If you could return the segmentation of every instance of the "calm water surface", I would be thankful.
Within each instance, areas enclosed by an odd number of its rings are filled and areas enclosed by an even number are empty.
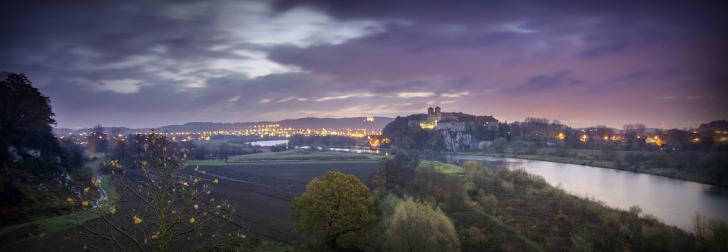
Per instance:
[[[446,161],[453,163],[459,163],[470,160],[482,162],[491,167],[501,166],[510,169],[524,169],[529,173],[541,176],[551,185],[559,186],[566,191],[575,195],[589,197],[603,202],[609,206],[619,208],[626,209],[634,205],[641,207],[644,212],[654,215],[666,223],[688,230],[692,228],[692,219],[698,213],[707,217],[728,222],[728,193],[725,189],[721,190],[709,185],[646,174],[587,166],[521,159],[478,156],[458,156],[446,156]]]

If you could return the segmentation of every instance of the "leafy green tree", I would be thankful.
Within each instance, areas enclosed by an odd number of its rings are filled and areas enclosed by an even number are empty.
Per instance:
[[[0,123],[0,227],[25,221],[34,216],[54,215],[68,210],[61,206],[67,195],[84,187],[83,183],[89,183],[89,173],[82,171],[80,150],[77,146],[65,145],[71,149],[64,149],[52,132],[52,126],[55,122],[49,98],[41,93],[24,74],[0,73]]]
[[[497,205],[498,203],[497,198],[492,194],[488,194],[482,189],[481,188],[478,192],[478,201],[486,212],[490,214],[495,214]]]
[[[400,188],[406,184],[415,177],[415,170],[419,163],[419,158],[416,156],[410,156],[403,154],[397,154],[394,158],[388,159],[384,159],[379,164],[378,171],[374,179],[375,187],[379,189],[393,189]]]
[[[456,230],[449,218],[439,209],[435,209],[430,205],[416,202],[411,199],[405,199],[395,208],[391,222],[386,232],[385,248],[390,251],[416,251],[420,252],[435,251],[460,251],[460,244]]]
[[[55,124],[54,115],[51,109],[49,98],[41,94],[37,88],[33,87],[29,79],[23,74],[8,73],[5,79],[0,82],[0,151],[0,166],[7,167],[31,159],[35,159],[44,163],[49,163],[56,159],[61,153],[60,145],[52,133],[50,125]],[[42,173],[52,173],[62,172],[54,165],[46,165],[38,164],[34,172],[37,174]]]
[[[291,217],[295,220],[294,232],[312,238],[311,245],[319,249],[329,249],[337,251],[346,250],[362,250],[367,242],[376,223],[376,203],[368,188],[354,176],[329,170],[322,179],[315,178],[307,184],[306,191],[293,201]]]

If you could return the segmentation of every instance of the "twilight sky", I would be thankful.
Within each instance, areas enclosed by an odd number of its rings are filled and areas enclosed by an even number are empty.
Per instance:
[[[728,118],[728,67],[728,18],[718,4],[661,3],[657,4],[609,1],[536,1],[532,4],[482,1],[345,1],[325,1],[57,1],[4,3],[1,18],[4,38],[0,39],[0,71],[23,72],[51,99],[59,127],[89,127],[96,123],[111,126],[150,127],[194,121],[236,122],[306,117],[392,116],[423,112],[430,105],[440,105],[443,110],[492,115],[501,120],[516,121],[528,116],[547,117],[577,127],[601,124],[620,128],[624,123],[641,122],[653,127],[691,127],[705,121]]]

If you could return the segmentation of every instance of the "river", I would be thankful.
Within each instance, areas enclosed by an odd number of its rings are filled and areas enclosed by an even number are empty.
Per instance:
[[[541,176],[551,185],[557,186],[574,195],[585,196],[603,202],[608,206],[624,209],[637,205],[646,213],[652,214],[667,224],[676,226],[686,230],[692,230],[692,221],[696,214],[700,214],[709,218],[728,222],[728,190],[699,183],[640,173],[580,165],[510,158],[489,157],[485,156],[451,155],[445,157],[447,162],[458,163],[469,160],[478,161],[490,167],[502,167],[510,169],[524,169],[529,173]]]

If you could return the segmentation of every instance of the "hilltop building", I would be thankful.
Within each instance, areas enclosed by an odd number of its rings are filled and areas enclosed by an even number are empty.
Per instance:
[[[440,107],[429,107],[426,114],[418,114],[409,116],[408,127],[418,127],[425,130],[437,131],[442,137],[444,148],[453,151],[465,150],[477,148],[483,143],[492,140],[487,135],[494,135],[499,129],[498,121],[493,116],[479,116],[467,114],[460,112],[441,112]]]
[[[428,112],[426,120],[419,122],[419,126],[424,129],[435,129],[439,123],[437,122],[441,120],[441,113],[440,108],[439,106],[434,109],[431,107],[428,108]]]
[[[421,114],[413,120],[408,123],[410,127],[419,127],[423,129],[434,130],[444,130],[458,132],[464,132],[470,129],[483,126],[489,129],[497,129],[498,125],[498,121],[491,116],[478,116],[466,114],[459,112],[441,112],[441,107],[434,107],[436,108],[429,107],[426,115]]]
[[[432,148],[436,145],[446,150],[453,151],[469,150],[479,148],[486,148],[480,146],[485,146],[495,139],[500,130],[500,123],[492,116],[480,116],[462,113],[463,112],[442,112],[440,107],[430,108],[427,109],[427,113],[414,114],[404,117],[399,117],[392,123],[386,126],[383,134],[388,137],[394,146],[401,146],[404,148]],[[422,131],[428,131],[425,135]]]

